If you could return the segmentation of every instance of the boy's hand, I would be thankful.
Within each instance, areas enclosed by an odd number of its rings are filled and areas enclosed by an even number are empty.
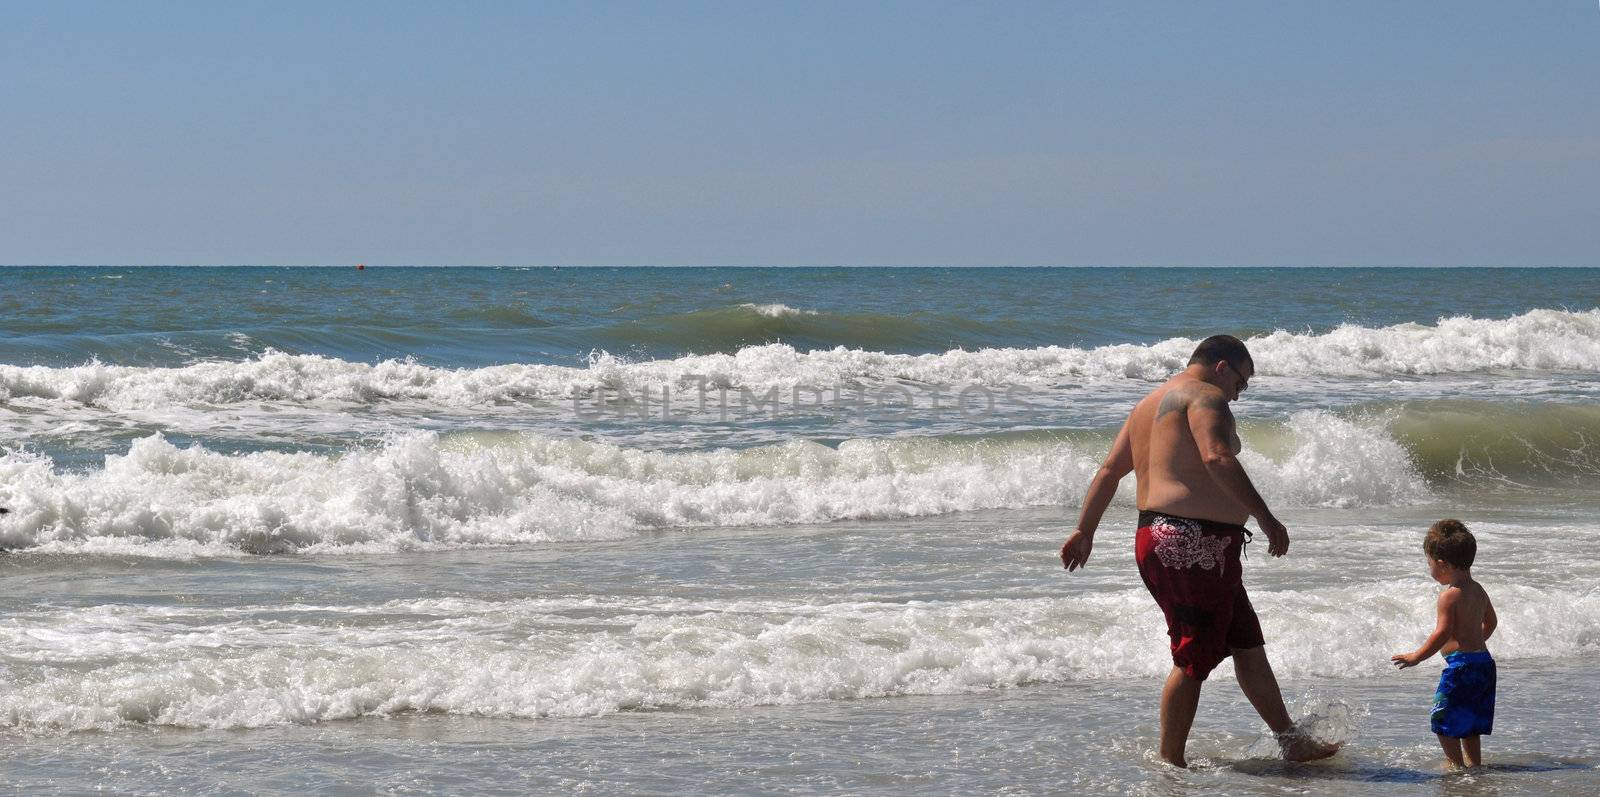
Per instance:
[[[1421,658],[1412,653],[1392,655],[1390,661],[1400,669],[1404,669],[1415,666],[1420,663]]]

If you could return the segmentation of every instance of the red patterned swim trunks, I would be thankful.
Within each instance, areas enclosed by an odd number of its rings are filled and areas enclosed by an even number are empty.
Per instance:
[[[1241,551],[1249,532],[1241,525],[1187,518],[1141,510],[1135,542],[1135,556],[1142,579],[1165,615],[1174,664],[1192,678],[1203,680],[1234,649],[1247,649],[1264,645],[1260,624],[1242,583]]]

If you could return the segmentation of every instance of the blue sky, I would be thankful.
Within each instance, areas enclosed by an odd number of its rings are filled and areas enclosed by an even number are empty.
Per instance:
[[[0,1],[0,263],[231,264],[1105,265],[1600,265],[1600,5],[1592,0],[1509,2],[904,2],[45,3]]]

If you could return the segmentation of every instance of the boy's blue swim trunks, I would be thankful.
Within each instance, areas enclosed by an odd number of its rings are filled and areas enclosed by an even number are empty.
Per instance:
[[[1445,655],[1446,666],[1442,673],[1430,715],[1432,731],[1440,735],[1459,738],[1492,733],[1496,683],[1496,666],[1488,651],[1458,652]]]

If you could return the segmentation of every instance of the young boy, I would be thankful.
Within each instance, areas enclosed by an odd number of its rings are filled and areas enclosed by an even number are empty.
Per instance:
[[[1402,669],[1414,666],[1443,650],[1445,663],[1430,715],[1432,728],[1452,766],[1481,766],[1480,735],[1492,733],[1496,677],[1495,663],[1486,648],[1486,641],[1496,628],[1497,619],[1487,592],[1472,578],[1470,569],[1476,554],[1475,538],[1460,520],[1448,519],[1434,523],[1422,544],[1429,563],[1431,577],[1448,587],[1438,596],[1436,628],[1416,652],[1393,655],[1390,660]]]

